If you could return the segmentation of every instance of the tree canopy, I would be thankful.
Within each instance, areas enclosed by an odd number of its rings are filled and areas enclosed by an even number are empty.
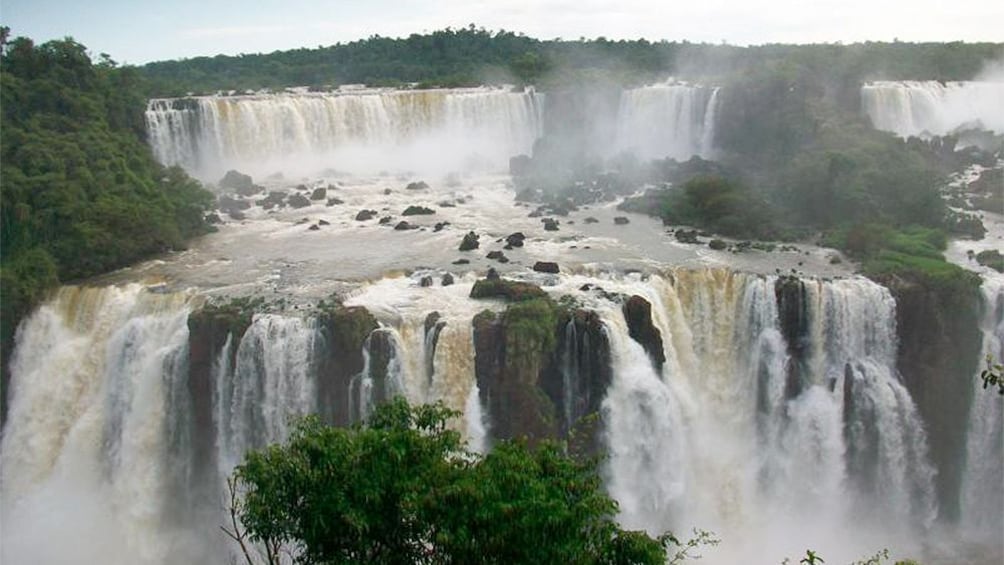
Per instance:
[[[669,535],[657,540],[642,532],[624,531],[615,522],[617,503],[604,493],[594,460],[571,459],[557,443],[545,442],[533,448],[520,441],[500,441],[488,455],[467,452],[458,433],[447,427],[448,419],[459,415],[439,405],[411,407],[400,398],[377,408],[368,424],[345,428],[327,427],[311,416],[300,422],[287,442],[249,453],[235,472],[235,514],[247,530],[237,535],[262,544],[274,556],[284,546],[299,563],[665,563],[668,545],[677,541]]]
[[[127,265],[151,254],[183,247],[186,239],[209,230],[203,215],[212,203],[212,195],[178,168],[167,169],[157,163],[145,141],[145,98],[138,72],[133,68],[120,68],[106,55],[95,65],[84,46],[68,38],[37,45],[25,37],[9,40],[9,31],[4,27],[0,59],[0,127],[3,133],[0,139],[0,284],[3,288],[0,345],[6,355],[18,322],[57,281],[87,277]]]

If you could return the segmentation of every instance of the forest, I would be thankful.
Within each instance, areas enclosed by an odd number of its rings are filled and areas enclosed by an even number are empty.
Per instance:
[[[262,54],[221,55],[151,63],[137,69],[149,82],[149,95],[163,97],[223,91],[240,91],[302,86],[325,90],[344,84],[367,84],[375,87],[414,84],[419,87],[468,86],[489,83],[521,83],[546,88],[602,82],[622,84],[661,80],[670,75],[684,78],[717,77],[752,68],[806,66],[840,84],[856,87],[861,81],[875,78],[951,80],[970,79],[980,71],[984,62],[1001,54],[1001,43],[881,43],[798,45],[770,45],[747,47],[669,41],[586,39],[540,40],[507,30],[490,31],[471,25],[465,28],[449,28],[402,38],[374,37],[345,43]]]
[[[3,294],[0,331],[5,371],[17,324],[55,285],[124,267],[153,254],[183,248],[187,239],[211,229],[203,217],[213,203],[213,196],[179,168],[168,169],[157,163],[145,141],[144,112],[146,101],[139,74],[135,68],[120,68],[106,55],[93,62],[85,47],[69,39],[36,45],[28,38],[9,39],[9,29],[2,30],[0,145],[0,259],[0,284]]]

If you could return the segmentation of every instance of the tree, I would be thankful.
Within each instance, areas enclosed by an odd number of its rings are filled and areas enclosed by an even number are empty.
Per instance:
[[[532,449],[522,441],[501,441],[490,454],[480,456],[466,451],[458,433],[447,428],[447,421],[458,414],[439,405],[411,407],[400,398],[378,408],[366,427],[331,428],[312,416],[302,420],[286,443],[251,452],[234,473],[234,519],[232,537],[264,545],[269,562],[284,547],[297,563],[648,563],[665,564],[668,545],[683,545],[670,535],[655,540],[643,532],[622,531],[614,520],[618,505],[603,492],[595,460],[582,461],[567,457],[559,444],[546,442]]]

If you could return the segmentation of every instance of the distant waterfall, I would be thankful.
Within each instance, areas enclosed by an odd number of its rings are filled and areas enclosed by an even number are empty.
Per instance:
[[[943,83],[936,81],[879,81],[863,85],[861,92],[863,110],[877,129],[893,132],[902,137],[946,135],[958,129],[980,128],[1004,134],[1004,82],[951,82]]]
[[[289,166],[312,172],[325,168],[374,171],[427,167],[431,162],[447,169],[468,166],[503,168],[511,155],[529,152],[542,127],[540,97],[531,90],[517,91],[485,87],[481,88],[434,90],[371,90],[325,93],[294,93],[155,99],[148,103],[146,119],[150,142],[158,159],[166,165],[180,165],[192,173],[215,180],[228,168],[237,168],[266,175]]]
[[[652,159],[670,157],[684,161],[694,155],[712,157],[714,137],[714,122],[718,101],[718,88],[706,87],[682,83],[669,82],[622,91],[619,105],[615,146],[617,151],[634,151],[641,159]]]

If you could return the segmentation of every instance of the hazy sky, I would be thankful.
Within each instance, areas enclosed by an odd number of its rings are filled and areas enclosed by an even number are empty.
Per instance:
[[[0,23],[11,27],[14,35],[24,35],[40,41],[71,35],[94,53],[107,52],[117,61],[135,63],[202,55],[268,52],[280,49],[312,47],[363,38],[376,34],[393,37],[472,23],[491,29],[503,28],[543,39],[588,37],[668,39],[745,45],[772,42],[792,43],[877,40],[930,41],[1004,41],[1004,0],[692,0],[685,2],[650,0],[379,0],[252,0],[241,1],[187,0],[156,2],[145,0],[1,0]]]

